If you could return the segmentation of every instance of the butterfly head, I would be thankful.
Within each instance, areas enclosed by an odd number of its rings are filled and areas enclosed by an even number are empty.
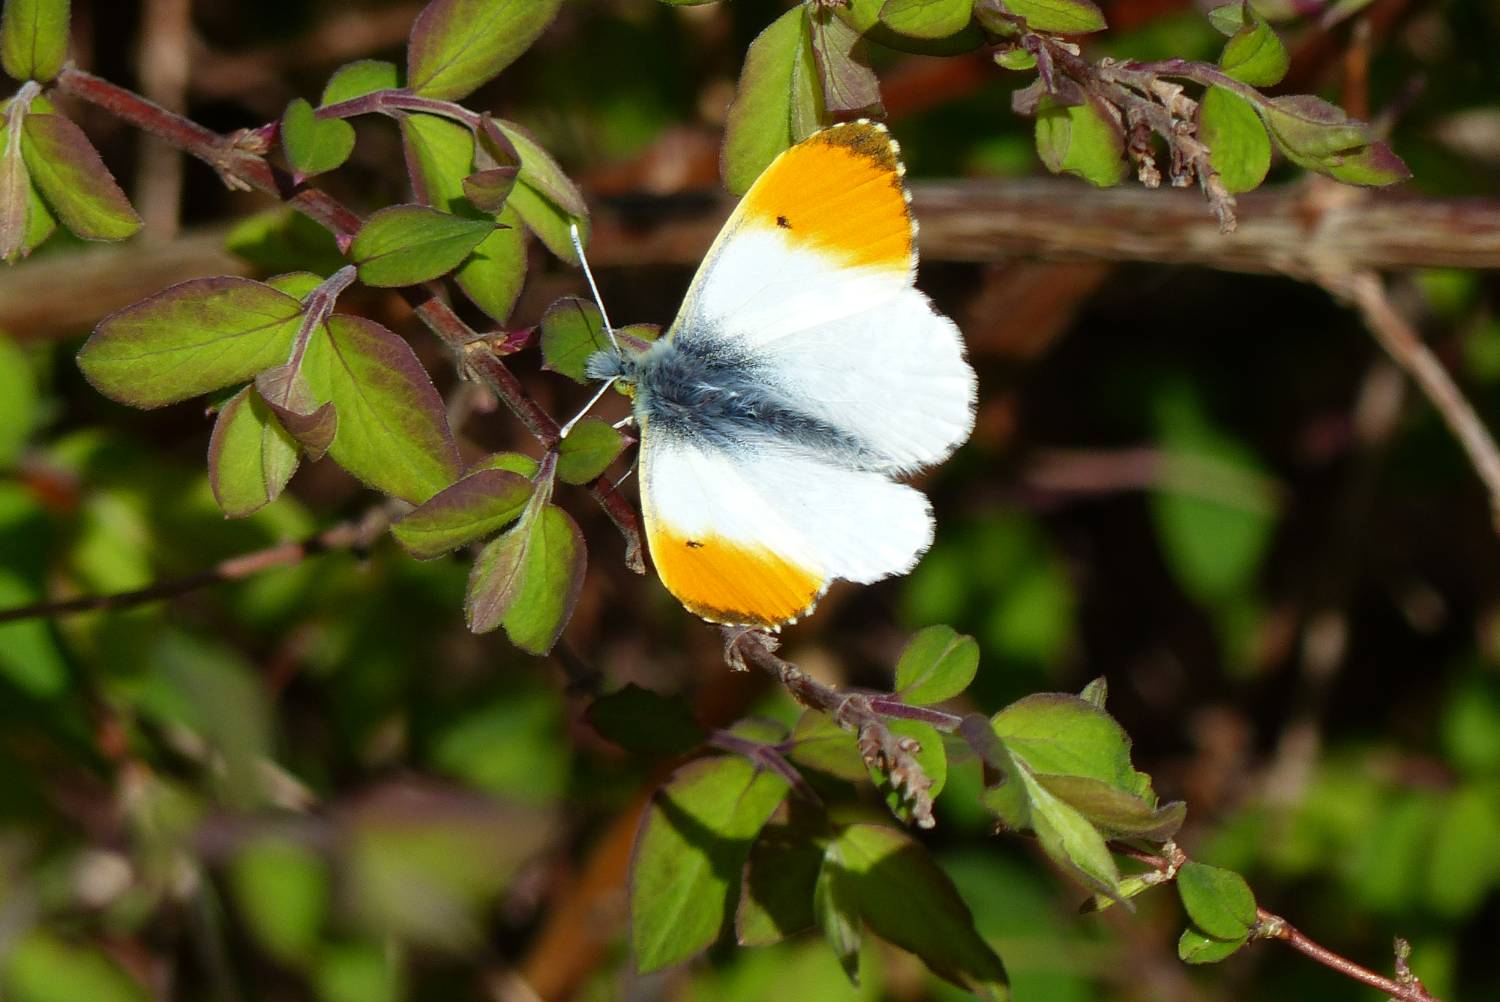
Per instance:
[[[593,380],[613,381],[627,396],[633,397],[639,369],[639,363],[636,355],[628,350],[611,348],[599,351],[590,356],[586,363],[586,375]]]

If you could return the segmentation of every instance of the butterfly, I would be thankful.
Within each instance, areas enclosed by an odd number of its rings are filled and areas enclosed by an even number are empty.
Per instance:
[[[974,422],[976,383],[958,328],[916,288],[916,230],[898,147],[883,125],[863,119],[819,130],[779,155],[758,178],[735,209],[695,275],[676,320],[664,335],[639,354],[617,348],[594,354],[587,366],[591,378],[619,381],[631,400],[640,435],[640,496],[649,551],[665,587],[695,615],[722,624],[774,628],[809,614],[835,578],[866,583],[909,572],[933,540],[934,520],[928,499],[898,478],[945,459],[970,436]]]

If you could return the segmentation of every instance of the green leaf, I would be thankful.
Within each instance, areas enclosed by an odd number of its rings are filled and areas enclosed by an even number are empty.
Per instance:
[[[527,186],[571,217],[583,221],[588,215],[586,204],[580,191],[552,157],[525,129],[515,123],[500,119],[485,118],[484,125],[493,125],[519,158],[518,182]],[[501,152],[503,148],[497,147],[491,131],[487,128],[481,135],[491,140],[487,145],[493,152]],[[500,166],[512,165],[500,159]]]
[[[1437,914],[1457,921],[1474,913],[1500,880],[1500,790],[1489,784],[1467,783],[1452,792],[1443,805],[1427,858],[1425,878],[1422,882],[1427,903]]]
[[[915,761],[932,783],[928,793],[934,800],[945,786],[947,775],[947,757],[941,734],[933,726],[917,721],[896,719],[887,721],[888,729],[899,739],[910,739],[919,743],[920,748],[914,755]],[[873,764],[869,766],[869,775],[893,815],[909,824],[914,818],[912,808],[906,796],[892,784],[888,775],[878,770]]]
[[[886,0],[880,11],[880,21],[891,29],[905,36],[924,39],[939,39],[955,34],[967,27],[972,17],[973,0]]]
[[[342,119],[317,117],[310,103],[298,97],[289,103],[282,116],[280,134],[283,149],[296,178],[309,177],[328,172],[344,164],[352,153],[355,143],[354,128]]]
[[[472,542],[488,537],[520,517],[533,493],[533,484],[529,479],[514,472],[490,469],[474,472],[432,496],[428,501],[400,518],[392,527],[391,533],[407,552],[419,559],[432,559]]]
[[[599,477],[624,450],[627,443],[624,435],[604,420],[596,417],[588,417],[580,421],[558,445],[559,452],[557,475],[563,482],[580,485],[590,483]]]
[[[1152,494],[1152,512],[1166,561],[1185,590],[1196,599],[1212,605],[1251,589],[1275,527],[1276,497],[1255,456],[1246,446],[1211,424],[1195,392],[1184,386],[1168,388],[1155,397],[1155,418],[1165,458],[1163,487]]]
[[[1320,172],[1346,184],[1377,187],[1395,184],[1410,178],[1413,174],[1404,162],[1386,143],[1377,142],[1353,152],[1339,155],[1337,163],[1330,163],[1319,168]]]
[[[430,114],[407,114],[400,119],[400,128],[407,167],[414,192],[420,201],[442,211],[474,218],[480,216],[467,201],[462,180],[473,172],[475,161],[475,138],[469,129],[451,120]]]
[[[1232,941],[1244,939],[1254,927],[1257,919],[1257,907],[1253,893],[1240,875],[1229,870],[1191,861],[1181,867],[1176,878],[1176,885],[1184,907],[1196,928],[1215,939]]]
[[[587,383],[586,362],[595,352],[611,350],[599,310],[592,302],[576,297],[563,297],[548,307],[541,320],[541,348],[544,361],[543,368],[560,374],[580,383]]]
[[[427,204],[461,216],[476,218],[483,216],[468,199],[464,181],[474,172],[476,147],[473,133],[459,124],[434,115],[414,114],[402,118],[401,129],[409,175],[418,198]],[[500,225],[473,250],[453,275],[465,295],[495,320],[505,321],[520,295],[526,272],[525,243],[519,215],[507,204],[494,219]]]
[[[1134,838],[1162,842],[1173,837],[1181,827],[1186,815],[1186,805],[1179,801],[1157,807],[1151,800],[1125,792],[1099,780],[1079,776],[1038,774],[1036,780],[1056,797],[1075,809],[1108,838]]]
[[[54,212],[75,235],[86,240],[121,240],[136,233],[143,223],[83,132],[61,115],[31,113],[24,120],[22,151],[33,182]]]
[[[723,928],[745,862],[755,838],[789,790],[787,780],[774,772],[757,770],[748,760],[733,755],[696,761],[678,770],[656,795],[643,818],[630,870],[631,947],[637,968],[644,974],[686,960],[714,942]]]
[[[1102,834],[1078,811],[1050,792],[1023,763],[1017,771],[1029,805],[1029,823],[1044,850],[1055,862],[1079,876],[1094,890],[1118,897],[1120,877],[1117,866]]]
[[[1007,70],[1022,72],[1030,71],[1037,66],[1037,59],[1034,54],[1018,46],[996,51],[995,60],[998,65]]]
[[[818,78],[806,9],[800,4],[769,25],[749,46],[733,103],[729,107],[721,169],[726,186],[735,194],[743,194],[776,156],[805,135],[821,119],[820,98],[814,96]]]
[[[496,218],[499,227],[477,246],[452,276],[468,298],[494,320],[504,322],[510,315],[523,289],[526,273],[526,247],[521,217],[508,203]]]
[[[380,210],[368,219],[355,237],[350,248],[350,257],[358,267],[360,281],[378,287],[397,287],[421,284],[451,272],[496,229],[492,222],[464,218],[418,205],[399,205]]]
[[[311,979],[316,985],[318,1002],[399,1002],[405,996],[400,984],[401,966],[391,959],[386,947],[375,944],[349,944],[333,943],[327,945],[320,956]]]
[[[1014,14],[1024,18],[1033,31],[1058,34],[1082,34],[1104,30],[1108,26],[1099,7],[1089,0],[1005,0],[1005,6]]]
[[[1079,694],[1080,699],[1102,710],[1105,708],[1108,692],[1108,683],[1106,677],[1099,676],[1089,682]]]
[[[1045,98],[1037,108],[1035,134],[1038,155],[1051,173],[1071,173],[1098,187],[1110,187],[1120,182],[1129,171],[1124,155],[1124,137],[1122,128],[1112,115],[1091,98],[1078,106],[1060,106]]]
[[[521,453],[509,452],[499,452],[490,455],[472,464],[469,469],[470,473],[488,469],[503,470],[519,474],[529,480],[536,477],[540,464],[534,459]]]
[[[37,422],[38,387],[32,364],[26,353],[11,339],[0,333],[0,470],[8,469],[14,464]]]
[[[470,576],[465,608],[469,629],[480,634],[503,626],[509,639],[521,650],[541,656],[551,650],[569,619],[581,589],[585,571],[586,552],[580,531],[570,516],[552,504],[536,504],[537,494],[517,525],[486,546],[477,559]]]
[[[772,823],[766,826],[752,848],[746,865],[735,920],[736,941],[742,946],[772,945],[809,928],[814,924],[813,895],[824,858],[824,849],[810,834],[795,824]]]
[[[851,782],[865,779],[869,773],[860,755],[854,735],[844,729],[826,713],[809,709],[799,718],[791,736],[791,747],[787,754],[790,759],[801,767],[815,770]]]
[[[1232,940],[1221,940],[1210,937],[1196,929],[1190,927],[1184,930],[1179,940],[1178,947],[1179,958],[1188,964],[1203,964],[1216,963],[1226,959],[1245,945],[1248,940],[1245,936]]]
[[[373,488],[418,505],[455,481],[463,466],[446,418],[444,404],[408,343],[380,325],[360,317],[334,315],[309,345],[301,367],[316,400],[333,404],[339,416],[337,432],[328,452],[342,468]]]
[[[1292,95],[1265,100],[1256,106],[1268,128],[1288,157],[1303,166],[1314,165],[1324,158],[1365,146],[1371,142],[1369,128],[1365,123],[1349,119],[1341,108],[1310,95]]]
[[[1008,750],[1035,773],[1064,776],[1079,776],[1096,780],[1136,797],[1149,793],[1149,777],[1136,771],[1130,763],[1130,740],[1118,723],[1104,711],[1081,698],[1067,694],[1042,693],[1026,697],[998,712],[992,719],[992,728]]]
[[[815,882],[813,898],[813,912],[818,926],[851,983],[858,985],[859,956],[863,937],[862,922],[858,912],[859,904],[858,884],[845,867],[840,842],[829,843]]]
[[[8,75],[19,81],[34,80],[47,83],[57,76],[67,58],[70,18],[70,0],[5,0],[3,16],[0,20],[0,63]]]
[[[240,518],[254,513],[277,498],[297,469],[299,458],[298,444],[279,423],[261,396],[251,387],[245,387],[220,407],[210,441],[208,466],[209,480],[216,502],[227,517]]]
[[[1286,48],[1275,31],[1246,3],[1243,10],[1242,26],[1229,40],[1221,56],[1220,65],[1227,75],[1256,87],[1273,86],[1284,77],[1290,65],[1290,58]]]
[[[950,627],[938,625],[926,628],[915,635],[901,654],[896,667],[895,691],[905,702],[915,705],[929,705],[953,698],[965,690],[977,674],[979,655],[978,643],[971,637],[959,634]]]
[[[1210,161],[1228,191],[1238,193],[1254,190],[1263,182],[1271,162],[1271,145],[1269,135],[1254,107],[1242,97],[1222,87],[1209,87],[1201,99],[1198,115],[1198,137],[1209,149]]]
[[[413,25],[408,47],[408,86],[413,92],[430,97],[459,100],[493,78],[529,48],[555,17],[562,0],[435,0],[427,5]]]
[[[5,959],[3,977],[4,997],[10,1002],[147,1002],[149,996],[143,987],[101,951],[88,947],[74,945],[46,932],[37,930],[28,933],[11,947]]]
[[[897,51],[936,56],[950,56],[972,51],[986,44],[986,36],[978,24],[968,23],[955,33],[936,38],[920,38],[897,32],[880,19],[888,0],[850,0],[847,6],[832,6],[833,13],[852,27],[858,34],[869,42]],[[975,0],[966,0],[971,7]]]
[[[694,718],[691,707],[680,697],[668,697],[631,683],[618,690],[594,700],[585,715],[589,723],[601,736],[633,753],[667,755],[683,754],[699,746],[704,740],[705,732]]]
[[[348,263],[331,232],[287,206],[254,214],[231,227],[224,240],[227,249],[263,271],[271,272],[301,269],[321,275],[331,274]]]
[[[235,277],[190,279],[103,319],[77,356],[79,368],[97,390],[111,398],[137,407],[153,408],[245,381],[260,371],[285,361],[297,332],[302,303],[262,283]]]
[[[229,867],[229,882],[244,921],[259,942],[272,957],[288,963],[310,960],[320,943],[322,929],[328,910],[330,893],[327,869],[322,859],[307,847],[282,837],[272,835],[257,838],[241,848]]]
[[[320,105],[325,106],[340,103],[383,90],[395,89],[400,86],[400,71],[396,64],[383,60],[363,59],[343,65],[328,79],[320,98]]]
[[[860,916],[877,935],[921,958],[934,973],[992,1002],[1009,999],[1005,970],[998,956],[974,928],[973,917],[951,881],[921,845],[897,829],[871,824],[853,824],[844,829],[835,840],[844,870],[851,881]]]
[[[1246,4],[1238,0],[1228,3],[1212,9],[1206,14],[1211,25],[1219,32],[1227,37],[1231,37],[1237,33],[1244,27],[1245,21],[1244,17]]]

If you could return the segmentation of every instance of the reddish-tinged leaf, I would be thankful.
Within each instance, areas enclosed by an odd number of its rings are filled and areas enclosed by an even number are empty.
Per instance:
[[[299,301],[264,284],[236,277],[196,279],[182,283],[105,318],[76,358],[82,372],[98,390],[113,399],[139,407],[150,408],[185,399],[253,378],[256,373],[286,361],[295,338],[302,308]]]
[[[217,502],[226,516],[236,518],[248,516],[278,497],[298,466],[298,444],[280,425],[261,397],[246,386],[219,409],[210,442],[208,468],[210,484]]]
[[[465,609],[470,629],[479,634],[503,626],[509,639],[521,650],[540,656],[552,649],[570,617],[582,587],[586,566],[586,551],[581,533],[570,516],[555,505],[536,502],[536,497],[518,524],[483,549],[471,573]]]
[[[452,100],[460,99],[501,72],[533,43],[555,16],[562,0],[435,0],[426,7],[414,23],[408,46],[408,87],[419,94]]]
[[[322,457],[335,437],[337,428],[337,413],[332,403],[318,404],[300,370],[289,365],[280,365],[264,371],[256,376],[255,387],[259,396],[271,409],[287,432],[300,443],[310,460],[316,461]]]
[[[380,325],[360,317],[334,315],[308,346],[301,368],[316,401],[333,403],[338,413],[338,428],[328,453],[338,464],[371,487],[419,505],[457,479],[462,466],[442,402],[427,373],[405,341]]]
[[[34,182],[56,214],[75,235],[87,240],[119,240],[131,236],[141,227],[141,220],[83,132],[61,115],[32,113],[26,117],[23,128],[23,155]]]
[[[1365,186],[1385,186],[1401,182],[1412,177],[1411,172],[1402,159],[1384,142],[1376,142],[1351,154],[1343,154],[1336,165],[1329,166],[1324,172],[1337,180],[1350,184]]]
[[[470,203],[478,210],[492,215],[497,214],[504,208],[507,199],[516,182],[519,168],[514,166],[502,166],[477,172],[462,179],[463,190]]]
[[[817,63],[825,108],[832,117],[883,115],[878,79],[870,66],[865,45],[860,34],[831,10],[825,8],[812,12],[810,23],[812,50]]]
[[[9,127],[0,130],[0,258],[9,263],[22,255],[26,249],[32,200],[31,182],[18,143],[13,145],[8,142]]]
[[[481,135],[488,135],[490,122],[504,137],[519,157],[519,181],[531,187],[570,216],[581,219],[587,217],[588,211],[581,192],[570,178],[566,175],[553,157],[523,128],[513,122],[485,117],[486,132]],[[495,148],[492,140],[486,148]],[[508,166],[507,162],[501,161],[500,166]]]
[[[526,477],[510,471],[488,469],[472,473],[438,493],[422,505],[405,515],[392,526],[392,535],[411,555],[419,559],[431,559],[488,536],[507,526],[521,515],[533,492],[532,482]]]

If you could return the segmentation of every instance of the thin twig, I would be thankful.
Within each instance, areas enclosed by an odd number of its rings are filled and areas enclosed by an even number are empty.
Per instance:
[[[1491,512],[1496,530],[1500,532],[1500,448],[1467,399],[1433,352],[1424,344],[1416,330],[1400,313],[1391,301],[1381,278],[1373,272],[1363,271],[1347,276],[1335,276],[1325,279],[1325,283],[1334,293],[1346,295],[1354,301],[1374,337],[1417,384],[1440,414],[1468,455],[1475,470],[1489,492]]]
[[[1250,938],[1280,940],[1321,964],[1345,976],[1374,988],[1401,1002],[1439,1002],[1407,968],[1399,980],[1388,978],[1366,968],[1318,943],[1298,930],[1282,917],[1262,908],[1257,908],[1257,921]],[[1175,843],[1169,842],[1163,845],[1160,853],[1147,852],[1126,843],[1111,842],[1111,850],[1149,867],[1162,875],[1164,883],[1173,879],[1190,858]],[[1406,967],[1398,949],[1398,970]]]
[[[313,555],[338,551],[359,551],[371,545],[389,526],[390,514],[383,504],[361,519],[338,524],[305,541],[285,543],[225,559],[204,570],[131,591],[40,603],[0,611],[0,624],[35,618],[48,618],[98,611],[118,611],[184,595],[216,584],[243,580],[268,570],[293,565]]]

